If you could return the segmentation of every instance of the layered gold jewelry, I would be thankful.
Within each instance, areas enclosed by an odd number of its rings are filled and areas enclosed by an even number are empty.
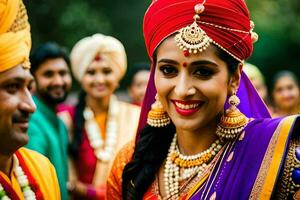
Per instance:
[[[220,48],[234,58],[243,64],[243,60],[240,59],[218,43],[209,37],[207,34],[198,24],[202,24],[215,27],[216,28],[226,30],[232,32],[236,32],[246,34],[250,34],[252,43],[255,43],[258,39],[258,34],[254,32],[255,25],[253,21],[250,21],[250,30],[248,31],[230,28],[211,23],[202,21],[200,19],[200,14],[204,12],[205,8],[204,5],[206,0],[201,3],[195,5],[194,10],[196,14],[193,16],[194,22],[186,27],[181,28],[175,36],[175,40],[180,49],[184,50],[184,56],[188,56],[192,53],[197,54],[198,52],[202,52],[206,50],[209,46],[212,43]]]
[[[204,5],[205,1],[201,4],[197,4],[194,8],[196,15],[194,15],[194,21],[192,24],[185,27],[179,30],[179,32],[175,37],[175,41],[177,42],[177,46],[178,46],[184,51],[188,51],[188,53],[192,53],[196,54],[205,50],[209,46],[212,41],[212,40],[200,26],[198,26],[197,21],[201,20],[200,19],[200,15],[204,10],[205,9]]]
[[[222,144],[220,140],[217,140],[206,150],[197,154],[189,156],[181,154],[178,147],[177,142],[177,134],[175,134],[171,144],[169,150],[166,162],[164,168],[164,185],[166,193],[166,199],[179,199],[179,182],[190,178],[196,175],[199,177],[205,172],[209,164],[217,154],[222,148]]]
[[[148,124],[153,127],[164,127],[170,124],[171,122],[171,121],[168,115],[164,109],[159,99],[158,95],[156,95],[155,99],[157,100],[152,104],[151,109],[148,114],[147,120],[147,124]]]
[[[106,126],[106,140],[103,139],[102,136],[100,128],[98,124],[95,119],[93,111],[87,106],[84,111],[83,115],[85,120],[85,127],[90,145],[94,150],[95,155],[97,159],[103,162],[109,162],[112,157],[116,143],[117,143],[117,136],[118,126],[117,122],[118,110],[118,103],[116,98],[113,94],[110,98],[109,108],[108,112],[108,116]]]
[[[239,105],[240,101],[237,95],[235,93],[229,98],[228,102],[230,106],[224,113],[221,117],[220,122],[217,127],[217,129],[216,133],[219,137],[219,138],[223,140],[234,139],[241,133],[244,128],[248,123],[249,119],[236,107]]]

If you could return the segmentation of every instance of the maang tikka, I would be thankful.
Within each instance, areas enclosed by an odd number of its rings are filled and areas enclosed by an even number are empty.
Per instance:
[[[175,40],[178,46],[184,51],[184,55],[187,56],[192,53],[197,54],[198,52],[202,52],[207,49],[207,47],[211,44],[212,40],[206,33],[197,23],[200,19],[200,15],[198,15],[205,11],[204,3],[207,1],[205,0],[203,2],[203,3],[195,5],[194,9],[196,14],[194,16],[194,21],[192,24],[185,27],[179,30],[179,33],[175,35]]]

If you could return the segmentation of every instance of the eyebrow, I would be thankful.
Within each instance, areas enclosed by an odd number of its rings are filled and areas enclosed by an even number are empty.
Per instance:
[[[202,60],[198,61],[195,61],[190,64],[191,65],[193,66],[198,65],[210,65],[216,67],[218,67],[218,65],[214,62],[207,60]]]
[[[8,82],[13,81],[22,82],[26,82],[27,77],[23,76],[20,76],[16,77],[12,77],[2,81],[0,82]],[[28,82],[34,81],[34,79],[32,75],[31,74],[28,78]]]
[[[214,62],[207,60],[198,60],[200,61],[195,61],[190,64],[191,66],[202,65],[211,65],[215,67],[218,67],[218,65]],[[170,59],[166,59],[164,58],[160,60],[159,59],[158,63],[166,63],[178,65],[179,63],[177,61]]]
[[[161,59],[157,62],[160,63],[168,63],[178,65],[179,63],[174,60],[168,59],[162,58],[164,59]]]

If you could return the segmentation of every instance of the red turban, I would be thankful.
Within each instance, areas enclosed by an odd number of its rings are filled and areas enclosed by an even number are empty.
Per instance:
[[[244,0],[208,0],[204,3],[205,9],[200,15],[200,20],[198,24],[216,44],[222,47],[229,53],[236,58],[240,60],[244,60],[251,56],[253,48],[251,37],[250,18],[249,12],[245,3]],[[151,59],[156,48],[165,38],[181,29],[182,28],[193,23],[193,16],[196,14],[194,10],[195,5],[203,2],[203,0],[198,1],[192,0],[154,0],[146,12],[144,19],[144,34],[147,51]]]

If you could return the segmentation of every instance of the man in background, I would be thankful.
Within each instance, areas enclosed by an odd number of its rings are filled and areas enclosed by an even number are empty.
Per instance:
[[[135,63],[129,70],[128,78],[129,80],[129,85],[127,88],[129,97],[131,98],[131,103],[141,106],[145,94],[148,81],[150,74],[150,64],[148,63]]]
[[[56,170],[58,177],[61,193],[61,200],[68,200],[67,184],[68,176],[68,158],[67,154],[68,140],[68,134],[63,122],[56,116],[56,107],[66,99],[67,95],[71,88],[71,77],[68,65],[69,63],[69,59],[67,53],[59,46],[55,43],[49,42],[44,44],[43,44],[34,51],[30,57],[30,60],[32,64],[31,71],[35,79],[36,88],[33,98],[37,108],[36,112],[32,116],[29,123],[29,128],[28,132],[29,136],[29,142],[26,147],[37,151],[49,158]]]

